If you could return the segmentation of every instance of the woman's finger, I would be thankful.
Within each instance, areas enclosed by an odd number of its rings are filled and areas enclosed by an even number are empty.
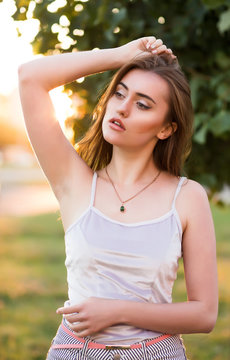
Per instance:
[[[146,37],[145,40],[146,42],[150,43],[154,43],[156,41],[156,37],[152,36],[148,36],[150,37]]]
[[[80,331],[82,332],[78,332],[78,336],[81,338],[85,338],[84,337],[92,335],[92,334],[89,330],[85,329],[85,330]]]
[[[64,315],[64,317],[68,322],[72,323],[77,322],[81,322],[79,321],[83,320],[81,316],[79,315],[81,314],[72,314],[68,315]]]
[[[144,47],[147,49],[145,50],[149,50],[150,46],[151,48],[151,44],[153,44],[156,40],[157,39],[153,36],[151,37],[147,37],[143,39]]]
[[[89,325],[88,327],[88,323],[83,321],[84,322],[81,322],[76,324],[72,324],[70,323],[69,325],[71,329],[79,334],[80,333],[84,331],[88,331]]]
[[[152,53],[163,54],[161,53],[166,53],[170,55],[173,60],[177,59],[177,58],[173,53],[171,49],[167,49],[167,46],[166,48],[163,44],[162,47],[158,48],[156,51],[152,51]]]
[[[78,313],[81,309],[81,305],[73,305],[75,306],[70,306],[58,308],[56,311],[57,314],[71,314]]]
[[[155,42],[151,43],[151,49],[158,49],[159,47],[163,45],[163,41],[161,39],[157,39]]]
[[[159,47],[152,50],[152,53],[155,53],[160,54],[166,51],[167,49],[168,48],[164,45],[163,45],[159,46]]]

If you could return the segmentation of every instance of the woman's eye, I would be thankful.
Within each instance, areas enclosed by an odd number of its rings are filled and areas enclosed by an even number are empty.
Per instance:
[[[124,96],[120,91],[116,91],[115,94],[115,96],[119,98],[123,98]]]
[[[150,109],[150,106],[148,106],[144,104],[141,102],[137,102],[138,107],[145,110]]]

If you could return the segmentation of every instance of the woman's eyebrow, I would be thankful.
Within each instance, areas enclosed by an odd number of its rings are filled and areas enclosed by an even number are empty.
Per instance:
[[[145,94],[137,92],[136,94],[141,97],[143,97],[148,99],[154,103],[155,104],[157,103],[149,96]],[[123,86],[126,90],[129,90],[127,86],[127,85],[122,82],[119,82],[118,86],[119,85]]]

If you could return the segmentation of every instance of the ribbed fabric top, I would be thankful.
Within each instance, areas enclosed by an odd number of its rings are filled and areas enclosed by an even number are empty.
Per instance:
[[[111,219],[94,207],[94,201],[97,177],[96,171],[93,178],[90,204],[86,211],[68,228],[65,234],[66,254],[66,262],[69,300],[64,305],[68,306],[80,303],[90,297],[117,299],[149,303],[172,303],[172,287],[177,275],[178,261],[181,256],[181,248],[182,230],[180,220],[175,207],[175,201],[185,178],[180,178],[173,201],[171,209],[164,215],[152,220],[135,223],[124,223]],[[108,344],[131,344],[144,339],[158,337],[160,333],[121,324],[110,327],[92,336],[95,341]]]

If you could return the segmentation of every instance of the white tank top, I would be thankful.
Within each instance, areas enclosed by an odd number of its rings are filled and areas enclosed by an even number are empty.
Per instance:
[[[172,288],[177,275],[178,261],[182,253],[181,245],[182,235],[182,229],[179,217],[175,207],[175,201],[185,178],[180,178],[175,194],[171,209],[164,215],[152,220],[135,223],[124,223],[111,219],[94,207],[94,201],[97,177],[96,171],[93,177],[90,205],[86,210],[67,230],[65,234],[66,254],[66,262],[69,300],[64,305],[68,306],[80,303],[91,297],[127,300],[148,303],[172,303]],[[108,344],[131,344],[145,339],[157,337],[160,333],[123,324],[113,326],[93,335],[92,339],[98,342]]]

